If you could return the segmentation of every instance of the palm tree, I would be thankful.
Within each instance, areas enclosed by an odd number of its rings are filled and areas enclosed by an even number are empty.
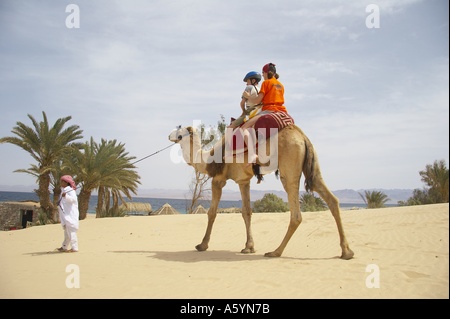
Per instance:
[[[49,170],[50,172],[50,186],[53,191],[53,200],[52,202],[55,208],[55,206],[60,197],[61,192],[60,177],[66,174],[70,174],[72,173],[64,169],[62,162],[66,159],[63,157],[62,159],[54,162]],[[36,177],[36,180],[39,180],[39,169],[37,165],[31,164],[30,168],[26,170],[16,170],[21,172],[25,172],[32,175]],[[74,148],[72,153],[78,151],[73,144]],[[53,221],[56,221],[55,214]],[[44,218],[45,220],[48,220],[48,218]]]
[[[439,203],[448,203],[449,199],[449,171],[447,168],[444,160],[442,160],[433,162],[433,165],[427,164],[425,170],[419,172],[421,179],[428,187],[424,187],[423,189],[415,189],[413,192],[413,196],[406,201],[399,201],[397,205],[401,206],[416,205],[421,205]]]
[[[316,197],[313,192],[307,192],[303,194],[302,194],[300,198],[301,207],[303,212],[323,211],[328,210],[328,207],[321,197]]]
[[[369,209],[374,208],[381,208],[385,206],[384,204],[389,200],[388,196],[382,192],[380,191],[369,191],[365,190],[365,196],[363,196],[360,192],[359,194],[362,198]]]
[[[90,197],[94,190],[98,190],[97,217],[101,217],[101,211],[105,209],[109,209],[110,199],[113,198],[113,207],[119,207],[119,201],[123,202],[123,193],[127,198],[131,199],[131,193],[137,194],[137,187],[140,177],[135,170],[135,166],[131,162],[136,157],[129,157],[126,152],[123,144],[117,144],[116,140],[108,141],[102,139],[100,144],[96,143],[91,136],[90,141],[83,144],[82,149],[77,152],[74,152],[72,160],[66,162],[65,167],[76,173],[76,181],[82,184],[79,195],[79,203],[80,219],[86,218],[89,206]]]
[[[426,185],[430,187],[428,193],[432,203],[445,203],[449,201],[449,171],[447,168],[444,160],[439,161],[434,161],[433,165],[427,164],[425,170],[419,172],[421,179]]]
[[[71,119],[71,115],[57,120],[50,128],[46,114],[43,110],[43,121],[37,122],[34,117],[29,114],[27,114],[34,127],[27,126],[21,122],[17,122],[15,127],[10,131],[17,136],[13,136],[0,138],[0,143],[11,143],[25,150],[36,160],[37,164],[32,166],[28,169],[20,169],[13,171],[31,174],[37,178],[38,187],[35,191],[39,198],[41,210],[46,216],[46,220],[57,221],[57,208],[50,199],[49,187],[54,176],[55,164],[70,153],[73,149],[77,149],[81,144],[73,142],[84,137],[78,125],[74,125],[64,128],[64,125]]]

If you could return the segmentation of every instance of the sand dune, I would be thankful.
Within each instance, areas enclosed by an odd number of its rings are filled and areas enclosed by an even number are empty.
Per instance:
[[[274,250],[280,243],[288,226],[289,213],[253,213],[253,231],[256,253],[247,255],[239,253],[245,244],[245,230],[242,217],[238,214],[219,214],[216,219],[208,251],[198,253],[194,247],[201,241],[206,227],[207,215],[183,215],[133,216],[121,218],[86,219],[80,222],[78,253],[60,253],[53,250],[61,245],[63,233],[60,225],[36,226],[21,230],[0,232],[0,298],[138,298],[161,299],[236,299],[373,298],[378,299],[407,298],[449,298],[449,204],[342,211],[342,218],[349,243],[356,256],[350,260],[341,260],[338,235],[335,223],[329,211],[303,213],[303,221],[280,258],[266,258],[263,253]]]

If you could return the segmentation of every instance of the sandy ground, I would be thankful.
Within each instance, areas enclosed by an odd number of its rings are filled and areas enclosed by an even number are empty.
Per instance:
[[[43,298],[73,299],[77,298],[124,299],[132,298],[161,299],[334,299],[348,298],[369,299],[449,299],[449,204],[342,211],[342,218],[349,245],[356,255],[350,260],[339,259],[341,253],[336,225],[329,211],[303,213],[303,221],[280,258],[266,258],[263,254],[277,248],[286,232],[290,213],[253,213],[252,222],[256,253],[252,254],[240,254],[246,240],[243,220],[240,214],[221,214],[217,216],[208,250],[199,252],[194,249],[204,235],[207,219],[206,214],[194,215],[134,216],[119,218],[88,218],[80,222],[78,253],[61,253],[54,250],[62,244],[63,231],[60,225],[35,226],[20,230],[0,232],[0,299]]]

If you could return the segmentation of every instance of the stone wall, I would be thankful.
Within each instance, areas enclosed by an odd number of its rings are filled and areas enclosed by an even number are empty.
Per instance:
[[[38,206],[29,203],[13,202],[0,202],[0,231],[7,230],[19,229],[23,228],[22,225],[22,217],[24,211],[32,211],[32,223],[35,223],[38,217]]]

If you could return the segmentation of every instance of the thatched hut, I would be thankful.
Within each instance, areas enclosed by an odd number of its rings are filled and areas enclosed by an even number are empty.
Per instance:
[[[197,208],[190,214],[205,214],[207,213],[207,209],[205,209],[202,205],[198,205]]]
[[[152,211],[152,207],[150,203],[138,202],[127,202],[120,205],[121,209],[125,210],[128,215],[150,215]]]
[[[177,210],[173,208],[170,204],[166,203],[157,210],[149,214],[150,215],[167,215],[180,214]]]

